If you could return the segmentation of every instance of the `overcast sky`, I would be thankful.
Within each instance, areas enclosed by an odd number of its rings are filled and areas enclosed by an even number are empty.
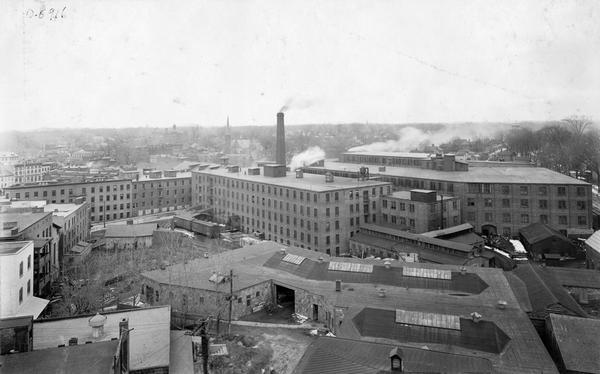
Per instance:
[[[379,123],[543,120],[558,119],[575,114],[600,119],[600,1],[503,0],[479,1],[368,0],[232,1],[103,0],[65,1],[2,0],[0,44],[0,125],[4,128],[162,126],[196,124],[221,127],[229,114],[232,125],[273,125],[276,113],[287,102],[286,124],[365,122]],[[42,6],[64,10],[64,18],[52,19],[27,16],[27,8],[37,13]]]

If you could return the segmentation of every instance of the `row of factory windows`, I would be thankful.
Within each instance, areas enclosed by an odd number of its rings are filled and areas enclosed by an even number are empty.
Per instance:
[[[576,200],[576,208],[579,210],[586,210],[587,204],[585,200]],[[530,199],[520,199],[516,201],[518,201],[521,208],[530,208]],[[492,208],[494,205],[494,200],[491,198],[484,198],[483,203],[484,207],[488,208]],[[538,201],[538,209],[548,209],[548,200],[542,199]],[[502,208],[511,208],[511,199],[501,199],[500,204]],[[567,209],[567,200],[557,200],[557,209]],[[473,198],[467,198],[466,203],[467,207],[472,207],[477,205],[477,199]]]
[[[519,219],[520,224],[530,224],[530,215],[525,213],[520,214],[516,214],[514,218],[512,213],[502,213],[502,223],[511,223]],[[495,214],[492,212],[484,212],[483,216],[484,218],[484,222],[495,222]],[[555,223],[562,225],[568,225],[568,216],[564,215],[558,215]],[[579,215],[577,218],[577,225],[587,225],[587,216]],[[476,212],[467,212],[466,220],[473,223],[476,219]],[[549,216],[545,214],[541,214],[539,217],[539,222],[546,224],[550,223]]]
[[[365,229],[363,228],[361,232],[368,235],[385,239],[392,240],[399,243],[406,245],[427,249],[443,252],[451,254],[463,254],[466,252],[452,248],[441,245],[437,243],[432,243],[428,242],[429,238],[423,236],[413,237],[409,237]]]
[[[265,218],[265,209],[260,209],[254,206],[241,204],[236,202],[235,204],[229,200],[217,199],[215,205],[240,212],[245,212],[245,213],[259,216],[262,211],[262,217]],[[292,204],[291,206],[287,201],[286,203],[285,212],[299,213],[302,216],[306,215],[307,217],[311,217],[311,207],[300,205]],[[336,206],[332,208],[328,207],[324,208],[325,217],[329,217],[333,216],[338,217],[340,214],[340,206]],[[349,214],[360,213],[360,203],[348,205]],[[277,212],[273,212],[267,209],[267,214],[270,220],[271,218],[272,213],[276,221],[277,217]],[[319,208],[314,207],[312,210],[313,215],[316,219],[319,215]],[[376,201],[372,201],[372,210],[376,210],[377,206]],[[284,211],[283,202],[280,200],[279,209],[280,211]],[[364,204],[363,206],[364,210],[368,210],[368,205]],[[274,209],[278,209],[276,200],[274,203]],[[268,204],[267,208],[271,208],[271,204]]]
[[[178,180],[166,181],[165,183],[165,187],[175,187],[178,185],[183,186],[186,184],[191,184],[191,180],[188,178],[182,178]],[[150,190],[155,188],[154,183],[154,182],[143,181],[143,182],[134,181],[133,184],[134,190],[138,190],[138,185],[140,185],[140,189],[141,189],[145,190],[148,185]],[[163,187],[162,183],[157,183],[157,187],[159,188],[163,188]]]
[[[173,189],[173,195],[177,197],[178,191],[177,189]],[[140,195],[141,198],[146,198],[146,193],[144,192],[143,191]],[[149,198],[154,197],[154,191],[150,191]],[[157,191],[157,196],[161,197],[162,195],[163,197],[162,191]],[[165,192],[165,196],[169,196],[170,194],[170,190],[166,190]],[[137,199],[138,194],[136,193],[133,194],[133,199]],[[181,189],[180,192],[180,194],[185,194],[185,189]]]
[[[111,218],[110,214],[105,214],[107,215],[99,215],[97,216],[93,215],[91,216],[91,220],[95,222],[97,217],[97,221],[102,221],[106,220],[107,221],[111,220]],[[126,218],[130,218],[130,212],[125,212],[125,214],[122,212],[117,215],[117,213],[113,213],[112,216],[112,220],[120,218],[121,219]]]

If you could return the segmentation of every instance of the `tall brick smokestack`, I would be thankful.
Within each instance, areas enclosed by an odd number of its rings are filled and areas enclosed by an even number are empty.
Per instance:
[[[275,162],[278,164],[285,165],[286,163],[285,137],[284,122],[284,112],[278,112],[277,115],[276,143],[275,156]]]

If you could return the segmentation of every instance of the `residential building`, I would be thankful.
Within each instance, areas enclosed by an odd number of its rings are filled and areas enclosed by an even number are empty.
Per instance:
[[[462,223],[461,216],[461,212],[460,199],[450,196],[438,195],[436,191],[432,190],[426,190],[415,189],[408,191],[400,191],[394,192],[389,195],[381,197],[381,218],[379,222],[381,225],[415,233],[421,233],[459,224]]]
[[[190,206],[192,200],[191,195],[191,173],[187,172],[167,171],[160,171],[152,170],[140,175],[132,182],[133,186],[132,211],[134,216],[139,216],[147,214],[169,211],[186,208]]]
[[[55,253],[56,247],[52,235],[52,230],[53,224],[52,213],[40,211],[31,211],[29,212],[7,213],[8,212],[0,213],[0,221],[2,225],[0,233],[0,241],[31,240],[34,246],[33,270],[32,291],[35,296],[44,296],[48,294],[50,290],[50,284],[58,275],[59,268],[58,259],[53,258],[50,254]]]
[[[149,304],[171,304],[174,314],[226,316],[232,305],[231,316],[236,319],[270,305],[285,305],[290,312],[306,316],[315,323],[323,324],[338,337],[369,342],[385,342],[392,345],[419,347],[425,345],[435,351],[469,356],[488,360],[495,371],[506,373],[557,373],[555,365],[510,287],[501,269],[446,265],[414,264],[392,261],[340,258],[333,258],[322,253],[267,241],[239,249],[220,253],[205,259],[198,259],[143,273],[144,297]]]
[[[40,183],[33,185],[22,185],[10,187],[4,190],[8,198],[14,200],[44,200],[49,204],[57,204],[74,203],[76,199],[82,197],[89,203],[90,219],[91,223],[99,223],[116,220],[130,218],[131,212],[132,197],[131,196],[132,184],[131,180],[125,179],[115,179],[81,183],[62,183],[56,184],[44,183]]]
[[[18,184],[21,183],[34,183],[42,181],[45,174],[49,172],[51,168],[50,164],[38,162],[31,161],[27,161],[22,163],[18,163],[13,166],[14,170],[14,182]]]
[[[441,194],[454,196],[460,198],[462,220],[473,225],[477,231],[486,234],[497,234],[510,237],[516,237],[520,228],[535,222],[549,224],[563,232],[570,228],[590,228],[592,224],[592,193],[590,184],[580,180],[542,168],[522,167],[469,167],[468,163],[459,168],[459,162],[446,158],[444,162],[455,165],[454,170],[450,167],[440,169],[402,166],[358,165],[354,163],[346,163],[325,161],[322,166],[315,165],[303,167],[305,173],[323,174],[330,173],[336,176],[361,179],[370,178],[390,182],[395,190],[425,189],[434,190]],[[360,170],[368,169],[366,173]]]
[[[61,242],[62,246],[61,251],[64,253],[69,252],[78,242],[89,240],[90,236],[90,211],[88,202],[84,201],[80,203],[52,204],[46,204],[43,211],[52,213],[54,225],[60,228]]]
[[[33,241],[10,241],[8,242],[0,242],[0,318],[5,318],[31,315],[35,319],[41,314],[49,301],[34,296],[33,288],[34,286],[34,248]]]
[[[255,232],[264,233],[266,239],[310,249],[330,254],[338,255],[348,251],[349,238],[357,232],[360,225],[366,222],[376,222],[380,207],[381,197],[390,193],[390,183],[378,181],[359,181],[349,178],[335,178],[331,175],[321,176],[299,172],[294,175],[286,175],[285,166],[279,165],[268,165],[261,168],[212,167],[192,172],[193,205],[212,211],[213,220],[224,223],[248,233]]]

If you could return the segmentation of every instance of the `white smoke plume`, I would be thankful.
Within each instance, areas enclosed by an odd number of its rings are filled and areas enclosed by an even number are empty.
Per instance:
[[[285,103],[280,109],[279,112],[285,112],[291,109],[305,109],[310,107],[314,104],[313,101],[309,100],[305,100],[292,98],[288,98]]]
[[[401,128],[398,132],[397,139],[372,143],[367,145],[357,146],[348,150],[351,152],[409,152],[418,148],[423,144],[433,144],[438,145],[448,142],[456,137],[471,139],[477,137],[480,129],[473,126],[447,125],[440,129],[433,131],[424,131],[415,127],[410,126]]]
[[[293,157],[290,163],[290,170],[293,171],[298,168],[309,165],[325,158],[325,153],[320,147],[316,146],[312,146],[306,150],[294,156]]]

